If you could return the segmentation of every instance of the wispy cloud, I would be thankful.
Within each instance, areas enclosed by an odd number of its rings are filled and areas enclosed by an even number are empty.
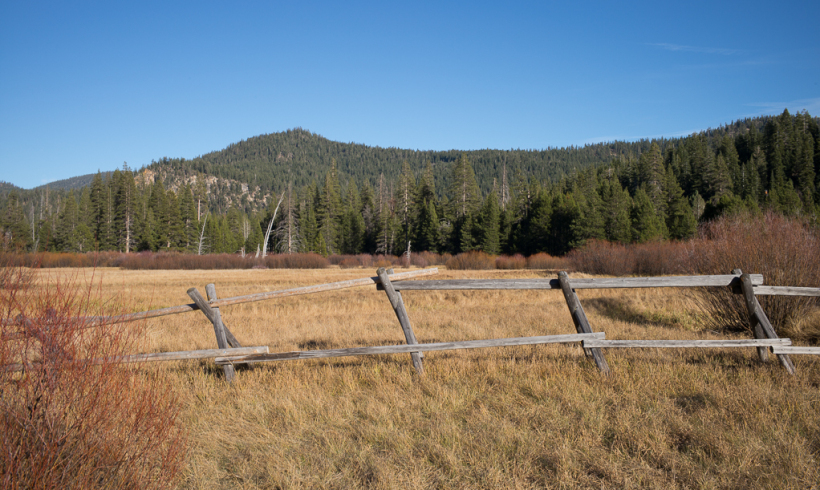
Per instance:
[[[668,51],[687,52],[722,55],[729,56],[743,53],[743,50],[727,48],[701,47],[666,43],[649,43],[648,45],[660,48]]]

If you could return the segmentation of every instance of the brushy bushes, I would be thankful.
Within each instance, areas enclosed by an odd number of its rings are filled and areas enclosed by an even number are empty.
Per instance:
[[[496,269],[502,269],[506,270],[515,269],[525,269],[527,266],[527,260],[521,254],[517,254],[512,256],[500,256],[496,257],[495,264]]]
[[[190,254],[141,252],[136,254],[129,254],[121,263],[121,267],[125,269],[146,270],[211,270],[265,268],[290,269],[299,269],[324,268],[329,265],[328,260],[317,254],[276,254],[258,258],[249,255],[245,257],[233,254],[210,254],[198,256]]]
[[[584,247],[570,252],[566,258],[572,265],[574,269],[592,274],[599,274],[619,276],[630,275],[663,275],[688,273],[691,269],[690,261],[693,251],[693,244],[689,242],[655,242],[627,245],[595,240],[590,240]]]
[[[543,252],[532,255],[527,258],[527,268],[530,269],[558,270],[562,270],[567,271],[572,270],[572,263],[564,257],[555,257]]]
[[[495,258],[481,251],[470,251],[451,257],[445,264],[448,269],[455,270],[486,270],[495,269]]]
[[[762,218],[749,215],[723,217],[702,226],[691,257],[691,271],[700,274],[726,274],[737,268],[746,273],[762,273],[766,285],[820,287],[820,237],[817,230],[800,219],[786,217],[773,213],[766,213]],[[820,341],[820,326],[806,324],[801,322],[817,304],[816,298],[789,296],[757,296],[758,300],[777,331],[785,336]],[[743,297],[719,288],[708,288],[697,298],[707,313],[707,321],[715,328],[733,329],[749,328],[748,314]]]
[[[328,267],[329,263],[325,257],[315,253],[300,253],[298,254],[279,254],[266,256],[264,262],[268,268],[283,269],[319,269]]]
[[[128,255],[120,252],[109,252],[69,253],[42,252],[40,253],[0,253],[2,263],[4,263],[14,266],[48,268],[79,267],[119,267],[121,263]]]
[[[3,322],[0,343],[0,365],[24,366],[23,372],[0,368],[0,488],[9,489],[163,488],[172,487],[184,461],[186,443],[178,418],[180,405],[174,394],[159,380],[133,366],[127,366],[111,361],[118,356],[131,353],[138,344],[139,329],[133,325],[93,326],[84,318],[88,315],[111,312],[93,311],[92,305],[100,304],[99,292],[92,286],[80,286],[77,280],[60,281],[47,279],[35,288],[6,288],[0,298],[0,318]],[[21,276],[12,272],[12,278]]]

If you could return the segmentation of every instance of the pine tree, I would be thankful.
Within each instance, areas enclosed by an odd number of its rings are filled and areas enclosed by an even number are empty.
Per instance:
[[[179,197],[179,212],[182,229],[182,235],[185,241],[181,245],[185,250],[191,252],[195,250],[199,233],[197,215],[192,192],[189,185],[185,184],[180,190]]]
[[[19,201],[19,194],[15,191],[11,191],[8,195],[3,213],[0,217],[0,238],[4,251],[25,251],[32,245],[31,234],[31,230]]]
[[[632,222],[633,240],[638,243],[662,239],[664,236],[664,225],[658,218],[649,196],[643,189],[639,189],[635,194],[632,215]]]
[[[414,239],[415,249],[419,251],[429,251],[434,252],[438,251],[439,237],[439,220],[434,202],[431,200],[426,203],[426,206],[422,200],[419,207],[418,222]]]
[[[665,186],[666,192],[667,210],[666,225],[670,238],[680,240],[691,238],[694,234],[696,230],[697,224],[692,208],[684,195],[683,191],[670,168],[667,173]]]
[[[500,253],[499,225],[500,215],[500,209],[496,192],[490,192],[485,199],[484,203],[481,210],[479,227],[480,231],[480,248],[485,252],[492,255],[496,255]]]
[[[132,250],[137,238],[134,227],[135,223],[136,203],[136,188],[133,174],[125,163],[122,171],[116,171],[114,175],[114,183],[116,190],[114,201],[114,229],[118,238],[117,242],[120,250],[128,254]]]
[[[628,243],[631,241],[631,221],[630,214],[632,206],[632,202],[628,192],[621,185],[617,179],[612,179],[604,182],[602,186],[603,216],[603,222],[606,239],[613,242]]]
[[[317,219],[319,226],[319,231],[324,240],[325,246],[325,255],[329,254],[338,253],[340,240],[339,237],[339,228],[341,224],[342,210],[340,194],[340,186],[336,166],[335,159],[333,159],[329,170],[325,177],[325,183],[321,195],[317,215]]]
[[[167,240],[165,244],[166,248],[174,250],[184,250],[187,240],[184,230],[184,226],[180,211],[180,204],[175,193],[171,189],[166,193],[167,203],[166,225],[167,233]]]
[[[110,221],[109,213],[110,205],[109,203],[111,194],[109,186],[104,184],[100,171],[98,170],[92,181],[90,193],[91,208],[90,213],[91,230],[94,236],[95,241],[99,250],[109,250],[114,248],[111,238]]]
[[[569,245],[574,248],[581,247],[590,239],[604,239],[606,235],[603,208],[603,203],[595,187],[595,180],[591,178],[589,182],[580,182],[584,186],[577,185],[572,193],[578,206],[578,215],[571,225],[572,233],[572,238]]]
[[[665,217],[666,207],[664,192],[665,172],[663,160],[660,148],[657,143],[653,142],[649,151],[641,155],[638,166],[639,172],[638,187],[643,186],[653,204],[654,208],[661,218]]]
[[[474,171],[470,162],[463,153],[456,162],[453,170],[452,181],[450,192],[454,199],[452,202],[453,208],[453,213],[456,218],[462,218],[469,215],[474,215],[481,203],[479,194],[479,190]]]
[[[277,244],[275,249],[281,253],[291,254],[301,252],[303,249],[302,237],[299,228],[298,212],[296,207],[292,189],[292,183],[288,183],[285,199],[282,204],[282,218],[279,223],[274,234]]]
[[[401,227],[400,232],[403,243],[401,248],[406,250],[413,232],[413,226],[415,219],[414,213],[416,185],[416,180],[411,168],[406,159],[403,164],[396,191],[396,208]]]

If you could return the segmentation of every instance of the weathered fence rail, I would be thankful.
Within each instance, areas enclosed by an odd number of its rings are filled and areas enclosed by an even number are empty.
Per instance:
[[[605,333],[591,333],[587,334],[575,334],[493,339],[417,344],[378,346],[321,350],[302,351],[236,356],[215,359],[217,364],[250,363],[259,362],[342,357],[369,355],[395,354],[434,351],[468,349],[545,344],[560,343],[575,343],[589,339],[601,339],[605,338]]]
[[[265,346],[257,346],[253,347],[248,347],[225,349],[212,349],[155,353],[129,355],[103,359],[91,359],[72,361],[76,363],[98,364],[105,363],[130,363],[185,360],[216,358],[227,356],[264,354],[269,352],[269,347]],[[25,368],[23,364],[19,363],[5,365],[3,368],[7,371],[21,371]]]
[[[702,276],[637,277],[623,278],[567,278],[572,289],[604,289],[629,288],[684,287],[725,287],[740,286],[740,275],[706,275]],[[466,280],[422,280],[402,283],[393,285],[396,291],[422,290],[535,290],[562,289],[560,279],[468,279]],[[754,273],[751,277],[754,285],[762,285],[764,280],[762,275]],[[382,285],[377,288],[383,289]]]

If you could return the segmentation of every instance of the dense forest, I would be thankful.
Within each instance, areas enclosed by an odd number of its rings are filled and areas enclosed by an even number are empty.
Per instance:
[[[4,250],[65,251],[118,250],[122,251],[161,250],[195,253],[317,252],[322,254],[399,253],[410,251],[460,252],[479,249],[489,253],[562,254],[594,238],[624,243],[686,238],[694,235],[698,223],[728,213],[769,209],[814,220],[820,215],[820,133],[817,119],[804,112],[793,115],[786,111],[778,116],[749,119],[682,138],[601,144],[575,148],[537,150],[495,150],[434,152],[379,148],[332,142],[301,129],[253,138],[192,160],[164,158],[135,172],[126,165],[111,173],[94,175],[90,184],[79,188],[21,190],[8,185],[0,186],[0,227]]]

